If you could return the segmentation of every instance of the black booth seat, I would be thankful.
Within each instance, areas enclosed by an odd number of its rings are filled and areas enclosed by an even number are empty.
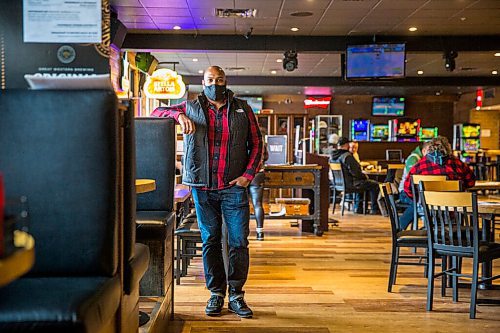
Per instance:
[[[151,255],[150,265],[140,284],[140,295],[149,296],[165,296],[165,300],[173,306],[173,233],[175,226],[174,197],[176,152],[175,147],[176,133],[174,120],[163,118],[134,118],[135,134],[136,162],[136,178],[155,179],[157,190],[137,195],[136,223],[137,227],[137,241],[148,245]]]
[[[122,212],[133,211],[125,207],[134,197],[124,198],[125,194],[135,191],[132,182],[136,175],[126,172],[129,180],[123,181],[124,160],[132,156],[123,151],[128,147],[123,144],[125,111],[118,109],[116,95],[110,91],[46,91],[8,90],[0,93],[0,169],[4,177],[6,196],[15,197],[26,196],[28,201],[29,231],[35,239],[35,264],[29,274],[0,289],[0,332],[136,332],[138,327],[138,282],[147,265],[149,253],[146,247],[135,244],[135,216],[123,216]],[[128,250],[126,258],[121,245]]]
[[[27,332],[71,332],[75,333],[84,332],[99,332],[101,328],[107,326],[110,320],[114,320],[114,316],[118,309],[120,302],[121,288],[119,278],[95,277],[62,277],[58,278],[52,277],[46,278],[38,277],[36,278],[23,278],[13,282],[9,287],[0,289],[0,332],[14,332],[18,331]]]

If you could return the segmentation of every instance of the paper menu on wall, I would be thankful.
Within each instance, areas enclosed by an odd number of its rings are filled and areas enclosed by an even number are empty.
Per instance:
[[[101,43],[102,35],[101,19],[102,13],[101,4],[101,0],[23,0],[23,38],[24,42],[44,43]]]

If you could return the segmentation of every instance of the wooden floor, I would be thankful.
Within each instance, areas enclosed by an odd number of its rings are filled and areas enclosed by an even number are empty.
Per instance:
[[[256,241],[254,232],[250,237],[250,273],[246,288],[246,299],[255,314],[253,319],[241,319],[227,311],[227,300],[222,316],[214,318],[204,316],[204,308],[210,293],[205,289],[201,260],[194,260],[188,271],[188,276],[181,279],[181,285],[175,288],[175,319],[167,333],[237,332],[242,333],[285,333],[306,332],[310,333],[347,332],[500,332],[500,305],[478,306],[477,320],[468,320],[469,302],[469,289],[461,289],[459,303],[453,303],[451,297],[441,298],[438,288],[435,296],[434,311],[425,312],[427,280],[423,277],[423,266],[401,266],[393,293],[386,292],[390,257],[390,232],[388,219],[378,216],[364,216],[347,213],[340,221],[339,227],[333,227],[321,237],[301,233],[287,221],[270,220],[265,223],[265,242]],[[484,292],[479,290],[479,298],[500,298],[500,290]],[[494,271],[498,274],[500,266],[497,262]]]

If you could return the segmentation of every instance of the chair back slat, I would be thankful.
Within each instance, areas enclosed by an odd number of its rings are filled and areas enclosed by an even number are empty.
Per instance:
[[[388,170],[399,170],[404,169],[405,165],[403,164],[388,164],[387,167]]]
[[[399,221],[399,217],[397,213],[397,210],[393,191],[390,183],[383,183],[379,184],[380,192],[385,202],[390,220],[391,224],[392,233],[393,241],[396,241],[396,237],[397,233],[401,231]]]
[[[422,191],[420,193],[425,215],[424,218],[426,224],[433,248],[440,253],[451,254],[449,253],[459,252],[471,255],[478,250],[479,238],[477,210],[477,199],[475,193]]]
[[[426,191],[430,191],[453,192],[457,192],[462,191],[462,188],[461,181],[457,180],[432,181],[425,180],[421,180],[420,183],[421,188]]]
[[[342,167],[340,163],[330,163],[330,169],[331,167],[334,182],[334,186],[339,190],[343,190],[345,189],[345,185],[343,172]]]

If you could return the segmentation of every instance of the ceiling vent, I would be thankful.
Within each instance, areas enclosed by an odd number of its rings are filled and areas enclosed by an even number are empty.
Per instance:
[[[228,9],[216,8],[215,11],[215,15],[216,17],[227,18],[253,18],[256,16],[257,10],[255,9]]]
[[[244,67],[226,67],[227,72],[228,71],[235,72],[241,72],[246,70],[246,68]]]
[[[304,11],[297,11],[299,12],[294,12],[290,14],[290,16],[299,17],[308,17],[313,15],[313,13],[312,12]]]

